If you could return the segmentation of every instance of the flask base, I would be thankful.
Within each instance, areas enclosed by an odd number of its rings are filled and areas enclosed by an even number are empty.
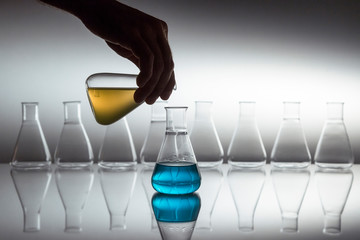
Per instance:
[[[136,166],[137,162],[99,162],[98,165],[103,168],[111,169],[115,169],[130,168]]]
[[[322,168],[340,169],[345,169],[349,168],[354,164],[350,163],[327,163],[315,162],[316,166]]]
[[[231,166],[241,168],[259,168],[265,165],[266,163],[266,161],[252,162],[246,162],[240,161],[242,162],[237,161],[233,161],[229,160],[228,162]]]
[[[78,162],[72,162],[60,163],[56,163],[57,166],[61,168],[86,168],[92,166],[93,162],[93,161],[84,163]]]
[[[278,168],[300,168],[298,169],[304,168],[308,168],[306,167],[310,166],[310,162],[279,162],[271,161],[271,166]]]
[[[28,170],[35,169],[41,169],[46,168],[50,166],[51,166],[51,161],[43,161],[41,162],[12,162],[10,163],[11,167],[19,169],[30,169]]]

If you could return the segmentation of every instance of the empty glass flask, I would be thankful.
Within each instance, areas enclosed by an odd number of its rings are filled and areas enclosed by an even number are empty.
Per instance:
[[[201,178],[198,170],[196,158],[188,135],[186,121],[186,115],[187,107],[166,107],[166,128],[165,137],[160,150],[152,177],[152,186],[156,191],[167,194],[185,194],[195,192],[200,186]]]
[[[156,161],[164,138],[164,134],[166,127],[166,113],[165,108],[167,105],[167,101],[156,101],[151,108],[151,120],[148,132],[141,150],[140,155],[141,163],[151,166],[155,166]]]
[[[37,102],[22,102],[22,123],[17,139],[15,147],[12,158],[11,165],[18,168],[40,168],[49,166],[51,163],[51,157],[46,140],[41,127],[39,119],[38,104]]]
[[[255,102],[239,102],[239,115],[237,125],[232,137],[229,147],[227,155],[228,163],[235,166],[244,167],[260,167],[266,163],[266,153],[259,130],[256,122],[255,113]]]
[[[274,144],[271,155],[271,165],[276,167],[295,168],[301,168],[308,167],[311,162],[311,156],[308,147],[304,132],[300,120],[300,102],[284,102],[284,112],[283,119]]]
[[[90,166],[93,162],[93,153],[92,148],[84,127],[81,120],[80,109],[80,101],[70,101],[68,102],[63,102],[64,106],[64,124],[55,152],[55,161],[58,166],[65,167],[83,167]]]
[[[213,103],[210,101],[195,101],[195,118],[193,126],[190,135],[191,142],[196,156],[197,162],[199,167],[213,167],[218,165],[222,163],[224,155],[223,148],[219,139],[212,116],[212,107]]]
[[[314,160],[316,165],[320,167],[335,168],[346,168],[351,167],[354,161],[354,158],[350,142],[345,125],[343,119],[343,108],[344,104],[341,102],[327,102],[327,119],[325,123],[316,149],[315,154]]]

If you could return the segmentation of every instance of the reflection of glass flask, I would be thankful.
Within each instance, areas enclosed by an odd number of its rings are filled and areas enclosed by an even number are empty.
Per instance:
[[[156,193],[152,199],[152,205],[155,217],[157,221],[161,236],[163,240],[180,240],[191,239],[194,228],[200,209],[200,199],[198,195],[194,193],[190,194],[178,195],[171,195]]]
[[[112,169],[100,168],[99,171],[101,185],[104,196],[110,215],[110,230],[119,230],[126,229],[126,214],[129,203],[132,196],[137,176],[135,167],[130,167],[126,168],[124,167],[117,169]]]
[[[256,121],[255,116],[255,102],[239,102],[239,115],[237,125],[232,137],[229,147],[227,155],[229,164],[238,166],[243,167],[258,167],[264,165],[266,162],[266,153]]]
[[[306,192],[310,177],[310,171],[307,169],[275,169],[277,168],[271,170],[271,175],[278,203],[281,211],[282,217],[282,227],[281,231],[286,232],[298,232],[298,217],[299,211],[301,207],[304,196]]]
[[[152,197],[156,192],[152,186],[151,181],[152,174],[154,169],[154,167],[149,166],[145,165],[147,166],[143,167],[140,174],[141,178],[142,185],[148,202],[151,216],[151,230],[158,230],[157,224],[156,221],[154,214],[152,210],[151,201]]]
[[[279,131],[277,135],[271,155],[271,165],[278,167],[292,167],[301,168],[309,166],[311,162],[311,156],[307,144],[305,136],[300,121],[300,102],[284,102],[284,115],[282,123]]]
[[[67,232],[78,232],[82,231],[82,212],[84,208],[90,191],[92,186],[93,182],[94,175],[92,167],[80,168],[60,168],[58,167],[55,172],[56,176],[56,182],[57,186],[62,202],[64,206],[66,215],[65,230]]]
[[[47,168],[26,170],[20,169],[12,169],[11,174],[15,187],[23,209],[24,217],[24,225],[23,232],[36,231],[40,231],[40,214],[41,206],[47,192],[51,177],[51,168],[49,167]]]
[[[152,177],[152,185],[156,191],[167,194],[185,194],[195,192],[200,186],[201,178],[199,173],[195,156],[187,131],[186,120],[186,113],[187,107],[166,107],[167,117],[165,137],[159,153]]]
[[[345,206],[346,202],[352,186],[353,178],[353,172],[349,169],[340,170],[332,169],[324,169],[318,168],[315,173],[318,190],[322,205],[325,216],[324,223],[324,227],[323,232],[327,234],[339,234],[341,231],[341,215]]]
[[[80,101],[72,101],[68,102],[64,102],[64,125],[62,129],[61,135],[55,151],[55,160],[56,164],[62,167],[83,167],[90,166],[93,162],[93,153],[92,148],[84,127],[81,121],[80,108]]]
[[[190,135],[191,142],[196,156],[197,162],[199,167],[213,167],[218,165],[222,163],[224,155],[223,149],[217,132],[215,126],[212,116],[212,101],[195,101],[195,118],[193,126]],[[206,139],[206,141],[203,140]]]
[[[119,168],[133,166],[137,164],[136,160],[137,158],[135,148],[130,130],[125,116],[118,121],[112,124],[107,126],[105,136],[101,147],[99,153],[99,166],[109,168]]]
[[[264,168],[243,168],[231,167],[228,172],[227,177],[232,195],[237,210],[238,216],[238,227],[240,231],[254,231],[254,216],[258,201],[260,197],[263,187],[265,180],[266,174]]]
[[[11,166],[19,168],[37,168],[49,166],[51,163],[51,156],[39,121],[38,104],[37,102],[22,102],[22,124],[18,135],[16,144],[12,158]]]
[[[156,101],[151,108],[151,119],[150,126],[143,145],[140,154],[141,163],[148,165],[155,166],[156,160],[158,156],[164,137],[164,133],[166,128],[166,113],[164,108],[167,104],[167,101]]]
[[[351,167],[354,161],[354,158],[350,142],[343,119],[343,103],[333,102],[329,102],[327,105],[327,119],[324,125],[316,150],[314,159],[317,166],[321,167],[340,168],[344,168]]]
[[[223,174],[222,170],[220,166],[217,167],[209,168],[208,167],[204,168],[200,167],[201,176],[202,178],[202,182],[201,186],[198,191],[198,193],[202,199],[201,208],[196,225],[196,229],[212,230],[211,220],[211,216],[218,196],[222,183],[223,179]]]

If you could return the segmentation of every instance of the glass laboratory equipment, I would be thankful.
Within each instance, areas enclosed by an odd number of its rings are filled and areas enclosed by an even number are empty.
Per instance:
[[[192,129],[190,133],[190,138],[194,152],[196,156],[198,167],[213,167],[219,165],[223,162],[224,152],[213,120],[212,113],[212,109],[213,101],[195,101],[195,118],[194,123]]]
[[[333,235],[337,235],[341,233],[341,216],[347,201],[347,199],[351,189],[353,181],[353,172],[349,169],[337,169],[321,168],[317,168],[315,172],[315,177],[317,185],[318,191],[322,206],[324,214],[325,214],[324,220],[324,224],[323,233]]]
[[[141,104],[134,102],[134,94],[137,88],[136,81],[137,75],[116,73],[95,73],[88,77],[86,81],[87,95],[95,118],[98,123],[104,125],[108,125],[113,123],[120,119],[139,106]]]
[[[152,186],[151,181],[152,175],[154,168],[153,166],[145,165],[141,170],[140,174],[141,178],[141,181],[144,192],[146,196],[150,212],[151,218],[151,230],[153,231],[158,230],[158,228],[154,213],[152,209],[152,205],[151,200],[152,202],[152,197],[156,192],[154,188]]]
[[[22,123],[17,139],[11,162],[11,166],[18,168],[40,168],[49,166],[51,163],[51,157],[45,137],[43,133],[39,119],[38,102],[22,102]]]
[[[228,162],[231,165],[242,167],[258,167],[263,166],[266,162],[267,155],[265,150],[259,130],[256,122],[255,113],[255,102],[244,102],[240,101],[239,104],[239,113],[237,125],[232,137],[227,154]]]
[[[84,208],[86,204],[87,199],[93,183],[94,175],[92,166],[89,167],[79,168],[65,168],[57,167],[55,171],[56,182],[57,188],[63,204],[65,211],[65,232],[82,232],[82,213]]]
[[[264,168],[240,168],[235,166],[231,166],[228,172],[227,177],[229,186],[231,191],[232,197],[236,207],[238,216],[238,229],[243,232],[250,232],[254,230],[254,218],[255,212],[265,181],[266,174]]]
[[[166,113],[165,108],[167,105],[167,101],[163,101],[157,100],[151,107],[151,120],[148,132],[141,150],[140,155],[141,163],[147,165],[155,166],[156,161],[164,138],[164,133],[166,129]]]
[[[351,167],[354,161],[354,158],[350,142],[345,125],[343,119],[343,109],[344,103],[340,102],[327,102],[327,119],[324,125],[315,153],[314,160],[316,165],[320,167],[337,168],[347,168]]]
[[[24,219],[23,230],[25,232],[29,232],[40,231],[40,213],[42,204],[47,192],[49,185],[51,177],[51,172],[52,172],[50,167],[45,167],[47,168],[34,169],[12,168],[11,172],[11,176],[23,210]]]
[[[157,192],[168,194],[186,194],[194,192],[200,187],[201,178],[198,170],[196,158],[187,132],[186,115],[187,107],[166,107],[166,128],[165,137],[160,150],[152,177],[152,185]]]
[[[110,216],[110,230],[122,230],[126,229],[126,215],[129,203],[133,193],[137,175],[135,166],[131,167],[116,169],[99,168],[98,172],[100,177],[100,181],[103,193],[107,206]]]
[[[284,112],[283,119],[274,144],[271,154],[271,165],[276,167],[295,168],[304,168],[309,166],[311,162],[311,156],[308,147],[304,132],[300,120],[300,102],[284,102]]]
[[[106,127],[106,131],[104,139],[99,152],[99,160],[98,165],[102,167],[109,168],[117,168],[128,167],[136,165],[137,156],[131,133],[125,116],[118,121]]]
[[[152,205],[153,209],[158,225],[161,236],[163,240],[190,240],[193,232],[200,209],[201,205],[199,196],[195,193],[180,195],[172,195],[157,193],[152,197]]]
[[[81,120],[80,109],[80,101],[66,101],[68,102],[63,102],[64,106],[64,125],[54,154],[55,158],[55,162],[58,166],[65,167],[86,167],[92,165],[93,161],[93,153],[91,145],[84,127]]]
[[[305,168],[295,169],[290,169],[272,168],[271,172],[271,176],[276,197],[281,211],[282,219],[282,225],[281,232],[298,232],[298,217],[305,194],[306,193],[310,177],[310,173],[309,169]]]

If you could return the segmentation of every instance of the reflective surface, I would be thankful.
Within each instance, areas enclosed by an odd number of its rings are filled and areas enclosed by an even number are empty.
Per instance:
[[[360,232],[360,165],[354,165],[350,171],[318,171],[313,164],[308,171],[295,173],[272,171],[270,166],[266,165],[263,171],[240,171],[223,164],[218,170],[210,171],[203,180],[207,190],[200,188],[197,192],[201,201],[200,212],[196,224],[200,223],[200,217],[203,211],[211,227],[199,228],[195,225],[191,239],[342,239],[358,239]],[[152,216],[151,202],[154,192],[151,188],[151,168],[146,168],[139,163],[135,172],[120,171],[116,172],[101,171],[96,164],[86,171],[74,172],[61,172],[53,165],[50,172],[11,172],[11,167],[7,164],[0,164],[0,239],[54,239],[58,240],[65,239],[161,239],[156,220]],[[22,206],[31,206],[39,215],[39,222],[34,222],[38,231],[24,232],[24,212]],[[293,208],[297,213],[297,231],[286,232],[281,230],[284,226],[282,211]],[[239,219],[242,216],[253,221],[250,231],[242,231],[238,229]],[[67,221],[73,221],[78,228],[74,231],[65,231]],[[244,212],[244,204],[251,207],[251,212]],[[66,215],[65,209],[72,210],[67,213],[77,213],[71,216]],[[231,192],[235,188],[239,192]],[[258,184],[251,188],[252,184]]]

